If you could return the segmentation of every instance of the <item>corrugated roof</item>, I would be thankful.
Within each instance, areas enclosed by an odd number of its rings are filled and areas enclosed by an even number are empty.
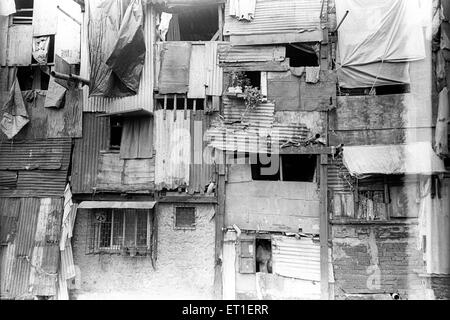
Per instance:
[[[437,173],[446,173],[444,162],[434,153],[430,142],[419,142],[402,145],[382,145],[360,146],[344,147],[343,156],[343,162],[349,171],[353,176],[362,177],[366,175],[381,174],[389,175],[402,174],[420,174],[429,175]]]
[[[237,46],[221,44],[218,49],[219,59],[220,65],[226,65],[232,63],[259,62],[278,61],[284,61],[286,57],[286,46]]]
[[[270,34],[297,33],[320,30],[320,16],[323,0],[257,0],[254,18],[251,22],[237,20],[229,15],[230,9],[230,4],[228,0],[225,10],[225,18],[224,35],[247,35]]]
[[[114,202],[108,201],[85,201],[80,203],[77,209],[100,209],[104,208],[127,209],[151,209],[155,206],[156,202],[150,201],[133,202],[129,201],[124,201],[120,202],[118,201]]]
[[[75,139],[72,161],[72,174],[71,178],[72,192],[75,193],[92,193],[96,183],[98,168],[99,155],[101,150],[105,150],[108,146],[109,133],[110,127],[109,118],[98,117],[99,113],[89,113],[85,112],[83,115],[83,137],[80,139]]]

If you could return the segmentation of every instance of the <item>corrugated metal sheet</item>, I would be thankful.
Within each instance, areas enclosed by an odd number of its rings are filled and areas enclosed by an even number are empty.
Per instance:
[[[109,135],[110,127],[109,118],[102,117],[98,117],[98,113],[85,113],[83,115],[83,137],[80,139],[75,139],[72,163],[72,174],[71,181],[73,193],[92,193],[96,183],[98,168],[99,155],[101,150],[105,150],[109,144]]]
[[[328,188],[336,192],[351,192],[351,186],[349,181],[350,177],[347,168],[343,165],[341,156],[330,160],[330,163],[328,167]]]
[[[173,190],[181,186],[189,184],[191,151],[192,147],[190,134],[191,130],[191,113],[180,110],[158,110],[154,112],[155,128],[155,149],[156,153],[155,162],[155,185],[158,190],[165,188],[169,190]]]
[[[223,69],[219,66],[218,53],[218,49],[220,42],[208,42],[204,45],[206,45],[207,61],[208,65],[207,66],[207,87],[206,94],[212,96],[222,96],[223,88]]]
[[[154,10],[152,6],[146,6],[144,27],[144,31],[146,47],[146,56],[138,94],[134,96],[122,98],[117,98],[89,97],[89,89],[85,86],[83,90],[83,110],[87,112],[115,112],[124,111],[132,109],[141,108],[153,112],[153,84],[154,80],[153,67],[153,47],[155,30],[154,29]],[[89,51],[87,39],[88,10],[89,6],[87,4],[83,19],[81,54],[81,76],[89,79]]]
[[[34,295],[54,295],[56,292],[56,277],[48,274],[56,272],[59,262],[59,248],[57,242],[52,244],[52,239],[57,239],[61,224],[62,212],[62,198],[52,199],[22,198],[19,205],[16,206],[15,213],[18,217],[18,222],[16,236],[13,243],[8,244],[7,248],[3,250],[1,265],[4,271],[1,276],[2,280],[2,297],[17,299],[31,298]]]
[[[0,245],[8,244],[14,241],[14,238],[17,231],[17,225],[18,217],[20,206],[20,200],[16,199],[0,198]]]
[[[230,9],[230,4],[228,1],[225,9],[225,18],[224,35],[249,35],[270,34],[299,33],[320,30],[320,15],[322,7],[322,0],[257,0],[254,18],[251,22],[243,22],[234,18],[229,15]]]
[[[204,139],[204,134],[209,129],[211,120],[203,111],[198,111],[191,115],[191,134],[192,144],[190,170],[189,193],[194,193],[199,192],[203,194],[205,190],[205,186],[209,184],[213,180],[214,172],[212,162],[213,164],[212,148],[207,148],[207,143]]]
[[[303,124],[296,122],[288,123],[283,123],[276,119],[275,114],[275,105],[270,103],[261,104],[254,109],[247,112],[243,118],[241,117],[245,112],[245,106],[242,100],[230,99],[224,97],[224,123],[215,123],[212,129],[209,130],[207,135],[212,147],[222,150],[256,153],[254,152],[266,153],[272,147],[276,149],[271,151],[277,151],[279,147],[289,140],[303,140],[310,134],[310,130]],[[272,146],[268,147],[271,142]]]
[[[7,16],[0,16],[0,66],[4,66],[6,65],[7,57],[7,43],[8,29],[9,17]]]
[[[13,189],[17,187],[17,180],[18,176],[17,172],[13,171],[0,171],[0,189]]]
[[[0,170],[67,170],[70,162],[71,143],[71,139],[49,139],[45,140],[34,140],[7,142],[0,142]]]
[[[272,236],[272,248],[273,272],[282,276],[305,280],[320,281],[320,244],[313,242],[313,240],[309,238],[305,238],[297,239],[293,237],[277,236]]]
[[[0,146],[0,170],[15,170],[18,174],[16,188],[0,190],[0,197],[58,197],[63,195],[70,161],[71,151],[71,139],[48,139],[46,140],[32,140],[8,142],[3,142]]]
[[[343,156],[343,162],[351,174],[355,176],[360,176],[376,174],[385,174],[389,175],[396,174],[424,174],[445,173],[446,171],[443,160],[438,157],[433,150],[430,142],[420,142],[403,145],[381,145],[344,147]]]
[[[190,58],[189,79],[189,87],[187,95],[188,99],[201,99],[205,98],[206,88],[207,64],[205,64],[206,58],[206,46],[202,45],[196,45],[194,42],[192,45],[192,50]]]
[[[284,61],[286,57],[286,46],[241,46],[225,45],[223,44],[219,46],[218,55],[219,53],[219,61],[220,65],[226,66],[228,64],[238,63],[255,62],[283,61]]]

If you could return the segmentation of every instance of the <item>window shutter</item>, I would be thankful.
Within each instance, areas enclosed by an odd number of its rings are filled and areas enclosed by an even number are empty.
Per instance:
[[[239,264],[239,272],[243,274],[251,274],[256,273],[256,253],[255,238],[246,239],[240,239],[240,243]]]

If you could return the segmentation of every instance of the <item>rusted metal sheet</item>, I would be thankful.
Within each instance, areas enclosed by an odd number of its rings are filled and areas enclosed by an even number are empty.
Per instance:
[[[71,139],[50,139],[46,140],[31,140],[8,142],[2,142],[0,145],[0,170],[67,170],[70,162],[71,143]]]
[[[330,160],[328,167],[328,187],[335,192],[351,192],[351,186],[349,174],[347,168],[343,165],[341,157],[337,157]]]
[[[88,112],[115,112],[124,111],[132,109],[141,108],[153,112],[153,84],[154,80],[153,67],[153,47],[155,30],[154,29],[154,11],[153,6],[145,6],[144,32],[146,48],[146,54],[145,61],[139,88],[139,93],[133,96],[122,98],[89,97],[89,88],[85,86],[83,90],[83,111]],[[90,72],[89,67],[89,52],[87,32],[88,28],[88,10],[89,6],[87,4],[83,19],[81,43],[81,76],[88,79]]]
[[[83,137],[80,139],[75,139],[72,163],[72,177],[71,181],[73,193],[92,193],[96,184],[99,156],[101,150],[105,150],[109,144],[109,133],[110,127],[109,118],[102,117],[98,117],[99,113],[89,113],[85,112],[83,115]]]
[[[99,158],[97,180],[95,188],[98,191],[134,192],[148,192],[154,189],[155,169],[155,158],[134,160],[126,160],[120,159],[120,154],[112,152],[101,152]]]
[[[284,61],[286,57],[286,47],[282,46],[237,46],[220,44],[218,52],[219,56],[219,62],[221,66],[227,66],[251,62],[257,62]]]
[[[208,42],[204,45],[206,46],[207,60],[208,65],[207,66],[207,87],[206,94],[212,96],[222,96],[223,88],[223,69],[219,66],[218,55],[218,47],[221,42]]]
[[[12,170],[17,173],[17,180],[15,188],[11,188],[0,190],[0,197],[43,197],[62,196],[67,178],[67,174],[69,166],[71,153],[71,139],[48,139],[46,140],[30,140],[13,142],[3,142],[0,146],[0,172],[9,172]]]
[[[17,226],[18,216],[20,208],[20,199],[16,199],[0,198],[0,245],[4,245],[13,242],[17,231]]]
[[[18,173],[15,171],[0,171],[0,189],[13,189],[17,187],[17,183]]]
[[[297,115],[294,113],[275,113],[275,104],[269,103],[259,104],[255,109],[247,111],[242,100],[232,99],[224,97],[224,123],[216,122],[208,132],[208,138],[211,142],[211,146],[218,149],[223,150],[257,153],[264,153],[268,152],[269,148],[276,148],[271,152],[275,152],[285,143],[292,140],[297,141],[303,141],[316,129],[312,123],[308,128],[308,122],[312,122],[311,115]],[[303,124],[301,120],[307,120]],[[271,143],[272,147],[268,147]]]
[[[31,64],[32,50],[32,25],[13,25],[9,27],[7,65],[27,66]]]
[[[230,2],[227,2],[225,9],[225,16],[224,35],[232,36],[231,43],[243,36],[260,36],[260,43],[270,43],[269,40],[274,41],[279,40],[278,43],[289,42],[301,42],[307,33],[315,33],[311,37],[310,41],[320,41],[322,34],[320,19],[323,1],[321,0],[257,0],[254,18],[251,22],[244,21],[240,21],[230,16]],[[265,42],[263,36],[267,35],[275,35],[275,37],[268,38]],[[286,41],[286,35],[291,35],[290,41]]]
[[[191,125],[191,113],[180,110],[157,110],[154,115],[155,127],[155,148],[156,152],[155,163],[155,183],[158,190],[165,188],[169,190],[175,189],[181,186],[189,184],[190,171],[191,147],[190,127]]]
[[[56,288],[55,276],[50,274],[56,273],[59,262],[59,248],[57,242],[52,242],[52,239],[59,239],[58,234],[60,230],[62,214],[62,198],[47,198],[43,199],[33,198],[22,198],[14,201],[21,203],[15,206],[14,213],[18,218],[17,230],[13,243],[8,244],[2,255],[2,274],[2,297],[17,299],[23,299],[30,298],[34,295],[54,295]]]
[[[205,132],[209,129],[211,120],[209,116],[205,115],[203,111],[198,111],[191,116],[191,134],[192,144],[190,170],[189,192],[194,193],[199,192],[203,194],[205,191],[205,187],[214,180],[212,149],[207,147],[207,143],[204,139]]]
[[[296,239],[295,237],[273,236],[272,241],[273,272],[282,276],[305,280],[320,281],[320,244],[309,238]]]

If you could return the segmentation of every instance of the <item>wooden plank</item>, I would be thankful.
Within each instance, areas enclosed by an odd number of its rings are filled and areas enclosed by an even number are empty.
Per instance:
[[[217,299],[223,299],[223,286],[221,260],[223,256],[222,254],[224,234],[223,229],[225,226],[225,208],[226,196],[225,175],[219,175],[218,178],[217,190],[218,198],[218,205],[216,206],[215,225],[215,272],[214,281],[215,295]]]
[[[190,59],[189,78],[189,90],[186,96],[190,99],[205,99],[205,93],[206,75],[207,71],[206,68],[207,66],[205,62],[206,56],[206,49],[205,45],[192,45],[192,51]]]
[[[323,34],[322,30],[313,31],[298,33],[284,33],[268,34],[246,35],[230,35],[230,43],[237,45],[250,45],[273,44],[280,44],[300,42],[321,42],[323,39]]]
[[[33,11],[33,36],[35,37],[47,35],[53,35],[56,33],[58,21],[57,16],[57,10],[58,1],[38,0],[34,0]]]
[[[231,72],[248,71],[271,72],[281,72],[288,71],[290,68],[289,64],[287,60],[279,62],[278,61],[258,62],[253,62],[233,63],[229,63],[223,66],[224,72]]]
[[[8,54],[7,63],[8,65],[27,66],[31,64],[32,58],[32,25],[12,25],[9,29]]]
[[[5,66],[7,62],[7,58],[8,30],[9,17],[7,16],[0,16],[0,66]]]
[[[320,248],[321,290],[321,300],[329,300],[329,266],[328,261],[329,257],[328,248],[329,229],[328,214],[328,183],[327,179],[328,175],[327,170],[328,172],[327,164],[328,166],[328,155],[322,155],[320,158],[320,227]]]

